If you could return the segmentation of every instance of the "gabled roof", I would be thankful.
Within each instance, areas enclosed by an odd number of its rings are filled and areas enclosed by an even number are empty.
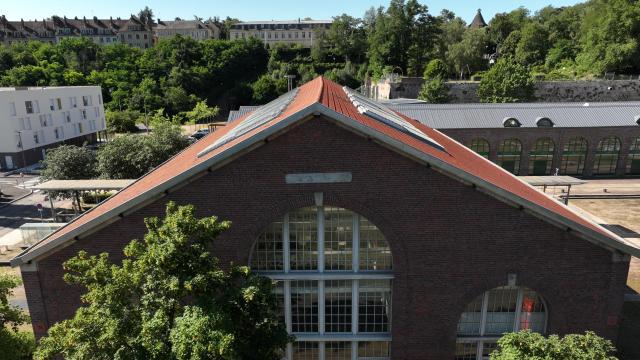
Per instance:
[[[252,127],[244,121],[257,118],[251,114],[205,137],[102,203],[29,248],[11,261],[13,266],[24,264],[53,252],[68,242],[83,238],[103,227],[158,199],[195,176],[213,170],[250,149],[264,143],[271,137],[289,128],[296,123],[320,114],[399,153],[406,155],[445,174],[514,206],[518,207],[568,231],[573,231],[588,240],[614,251],[640,256],[640,249],[522,181],[454,140],[439,132],[403,115],[396,113],[405,126],[419,130],[424,136],[418,136],[391,123],[366,114],[388,114],[389,109],[372,109],[373,104],[360,107],[350,99],[347,91],[334,82],[319,77],[300,87],[293,96],[287,94],[276,100],[277,110],[261,112],[269,118],[260,118]]]

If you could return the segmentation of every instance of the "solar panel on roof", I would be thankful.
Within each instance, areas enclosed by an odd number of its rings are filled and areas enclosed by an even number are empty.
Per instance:
[[[197,156],[201,157],[221,146],[259,127],[268,123],[280,115],[296,96],[298,91],[298,87],[282,95],[276,99],[258,108],[250,114],[237,125],[211,145],[200,152]]]
[[[393,128],[420,140],[432,146],[444,151],[444,147],[421,131],[392,110],[345,86],[343,89],[352,103],[360,113],[385,124]]]

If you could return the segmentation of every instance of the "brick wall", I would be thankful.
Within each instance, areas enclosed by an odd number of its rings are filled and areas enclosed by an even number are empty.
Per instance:
[[[624,176],[627,168],[629,151],[633,141],[640,136],[640,127],[605,127],[583,128],[487,128],[465,129],[441,129],[442,132],[467,146],[471,144],[472,140],[478,138],[486,139],[490,144],[490,150],[489,159],[497,163],[499,145],[503,140],[511,138],[519,139],[522,144],[522,151],[519,175],[529,175],[529,159],[528,155],[538,139],[547,137],[552,139],[555,146],[551,169],[560,168],[562,154],[565,144],[575,137],[583,137],[587,142],[588,147],[583,176],[588,177],[592,176],[596,150],[599,142],[603,138],[616,135],[622,142],[615,175],[619,177]]]
[[[548,332],[561,334],[593,330],[607,338],[616,338],[617,320],[622,305],[628,262],[614,263],[610,252],[542,221],[525,212],[506,205],[484,194],[330,123],[322,118],[314,118],[260,148],[176,191],[155,203],[39,261],[37,273],[23,273],[36,334],[41,337],[46,326],[71,316],[79,304],[80,289],[67,286],[62,281],[62,262],[81,249],[94,253],[108,251],[116,261],[121,257],[123,245],[133,238],[141,238],[144,232],[143,218],[152,215],[162,216],[165,203],[171,199],[183,204],[196,204],[200,216],[215,215],[233,222],[232,228],[217,240],[213,253],[224,262],[247,264],[252,243],[264,227],[287,212],[303,206],[314,205],[313,192],[324,192],[325,204],[349,208],[374,222],[386,236],[393,253],[394,271],[392,335],[392,359],[451,359],[454,351],[457,321],[465,305],[486,290],[506,284],[508,273],[517,273],[519,284],[537,290],[548,304]],[[284,179],[286,173],[351,171],[354,177],[352,183],[286,185]]]

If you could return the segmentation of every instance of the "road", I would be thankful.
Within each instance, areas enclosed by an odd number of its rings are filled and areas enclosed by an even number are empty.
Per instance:
[[[41,204],[45,207],[44,212],[45,218],[47,215],[48,203],[45,199],[45,195],[39,191],[35,191],[34,193],[7,206],[0,209],[0,237],[19,227],[21,225],[28,222],[41,222],[40,215],[37,209],[37,204]],[[11,186],[15,186],[17,178],[21,186],[24,179],[24,186],[28,188],[33,186],[40,180],[36,177],[25,177],[23,180],[18,177],[8,177],[0,178],[0,188],[4,189]]]

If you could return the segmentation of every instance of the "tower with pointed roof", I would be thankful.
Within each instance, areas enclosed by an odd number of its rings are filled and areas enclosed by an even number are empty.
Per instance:
[[[469,26],[469,28],[476,29],[487,27],[488,25],[485,21],[481,13],[481,9],[478,9],[476,14]]]

